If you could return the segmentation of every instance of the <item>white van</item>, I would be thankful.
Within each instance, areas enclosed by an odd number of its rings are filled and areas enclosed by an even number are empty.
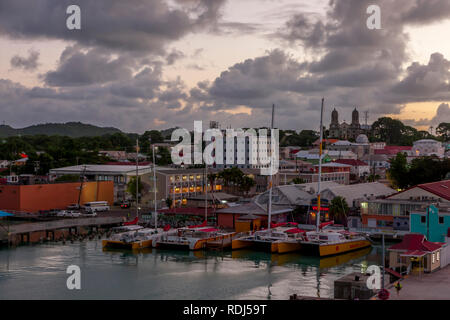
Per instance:
[[[84,205],[83,207],[86,213],[93,213],[103,211],[109,211],[110,209],[110,207],[107,201],[93,201],[95,202],[90,202],[84,203]]]

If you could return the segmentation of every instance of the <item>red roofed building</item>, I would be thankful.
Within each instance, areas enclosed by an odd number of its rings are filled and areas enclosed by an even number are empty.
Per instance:
[[[411,155],[412,147],[410,146],[385,146],[385,148],[383,149],[375,149],[374,152],[376,154],[382,154],[387,155],[394,156],[401,152],[405,152],[408,154],[406,155]]]
[[[420,184],[416,186],[412,187],[388,197],[390,199],[415,200],[427,200],[446,202],[450,202],[450,180],[442,180],[442,181]]]
[[[399,272],[407,270],[422,270],[426,272],[431,272],[440,268],[441,264],[441,250],[444,244],[443,243],[431,242],[426,240],[424,235],[420,234],[406,234],[401,243],[395,244],[388,248],[389,254],[389,267]]]
[[[338,159],[334,162],[347,165],[351,165],[351,171],[350,169],[351,174],[356,176],[357,179],[362,177],[367,176],[370,174],[370,169],[369,164],[363,161],[355,159]]]

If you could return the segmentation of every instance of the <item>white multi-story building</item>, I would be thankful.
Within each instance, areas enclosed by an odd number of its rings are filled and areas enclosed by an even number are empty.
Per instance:
[[[412,154],[415,156],[430,156],[435,155],[441,158],[443,158],[445,153],[445,148],[442,144],[441,142],[435,140],[429,139],[423,139],[414,142],[412,150]]]

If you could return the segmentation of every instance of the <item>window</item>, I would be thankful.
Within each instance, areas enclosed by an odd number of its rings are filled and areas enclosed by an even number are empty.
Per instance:
[[[426,223],[426,217],[425,216],[421,216],[421,223]]]
[[[432,257],[432,264],[436,263],[435,262],[435,255],[433,252]]]
[[[438,262],[440,259],[440,251],[438,251],[436,255],[437,259]]]
[[[443,216],[439,216],[439,224],[444,224],[444,217]]]

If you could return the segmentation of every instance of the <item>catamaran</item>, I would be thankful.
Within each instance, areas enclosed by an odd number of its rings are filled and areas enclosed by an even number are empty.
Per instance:
[[[137,225],[139,218],[139,192],[138,188],[139,184],[139,169],[138,164],[139,142],[140,141],[136,140],[136,216],[134,220],[124,224],[126,228],[130,228],[133,230],[126,230],[123,232],[115,234],[108,239],[103,240],[102,243],[103,248],[112,248],[135,249],[142,249],[151,247],[156,240],[164,236],[170,236],[176,234],[177,230],[173,229],[171,230],[170,226],[168,225],[163,228],[158,228],[157,217],[156,185],[156,172],[155,153],[155,149],[153,145],[153,169],[154,191],[154,204],[155,224],[154,228],[144,228]]]
[[[189,227],[179,228],[176,233],[158,235],[153,243],[153,247],[160,248],[172,248],[190,250],[198,250],[207,248],[207,242],[226,241],[232,239],[236,232],[230,232],[222,231],[213,227],[207,227],[206,220],[200,225],[191,226]]]
[[[322,100],[320,123],[319,161],[319,169],[317,195],[317,200],[318,208],[316,218],[316,231],[302,232],[298,239],[284,241],[278,244],[279,253],[291,252],[299,249],[303,253],[317,255],[321,257],[335,255],[361,249],[371,246],[371,242],[366,238],[358,234],[346,232],[343,228],[329,229],[331,228],[325,229],[323,228],[334,223],[330,222],[320,224],[321,198],[321,190],[320,186],[321,180],[322,154],[323,132],[323,118],[324,98]]]

